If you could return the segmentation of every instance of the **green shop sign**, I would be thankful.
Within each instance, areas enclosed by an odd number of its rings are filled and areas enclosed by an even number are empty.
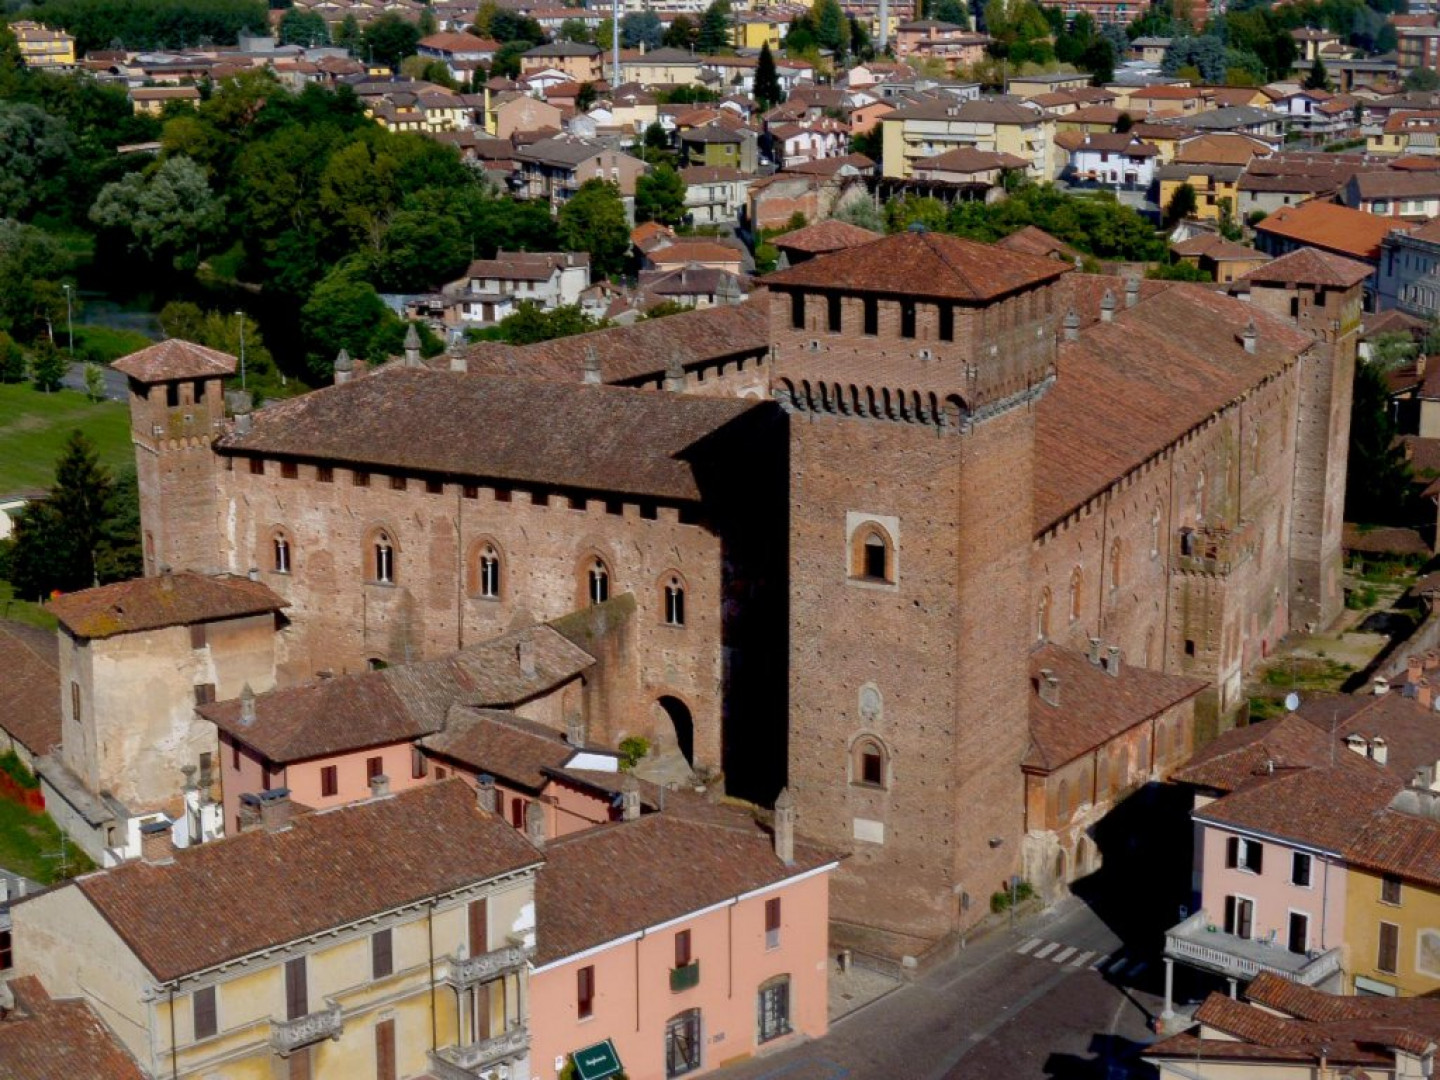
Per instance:
[[[574,1052],[571,1056],[575,1066],[576,1080],[604,1080],[621,1072],[621,1065],[616,1051],[611,1040],[607,1040]]]

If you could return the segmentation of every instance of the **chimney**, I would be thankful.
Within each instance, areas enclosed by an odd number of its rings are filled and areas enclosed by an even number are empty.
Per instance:
[[[174,847],[171,836],[171,823],[164,819],[140,826],[140,860],[150,865],[163,865],[174,861]]]
[[[172,567],[168,564],[162,564],[160,568],[160,578],[159,585],[164,591],[169,591],[173,590],[173,575]]]
[[[585,745],[586,737],[586,727],[583,712],[576,711],[566,716],[566,741],[573,747],[580,748]]]
[[[1072,342],[1078,340],[1080,335],[1080,319],[1072,307],[1067,313],[1063,321],[1063,334],[1064,340]]]
[[[260,581],[260,572],[258,567],[251,566],[247,572],[247,576],[248,580],[256,582]]]
[[[382,773],[372,777],[369,779],[370,798],[375,798],[390,795],[389,779],[387,775]]]
[[[417,368],[421,366],[420,351],[420,341],[414,323],[410,323],[404,340],[404,366],[408,368]]]
[[[1427,671],[1433,670],[1440,666],[1440,654],[1433,650],[1427,650],[1423,655],[1422,661],[1424,670]]]
[[[498,814],[498,794],[493,776],[486,774],[481,774],[477,779],[477,804],[482,811],[491,814]]]
[[[680,393],[684,391],[686,383],[686,376],[678,357],[672,356],[667,361],[664,380],[664,390],[671,392]]]
[[[227,391],[224,396],[227,409],[234,418],[236,433],[242,435],[250,433],[253,408],[253,396],[247,391]]]
[[[282,831],[289,827],[289,822],[293,814],[294,808],[290,798],[290,790],[286,787],[280,787],[259,794],[260,822],[265,831],[272,833]]]
[[[1410,683],[1418,682],[1422,676],[1423,666],[1423,662],[1421,657],[1417,655],[1412,655],[1407,658],[1406,673],[1406,681]]]
[[[1039,695],[1043,703],[1053,707],[1059,707],[1059,693],[1060,683],[1058,678],[1051,669],[1042,669],[1039,674]]]
[[[1137,277],[1131,276],[1126,279],[1125,292],[1125,306],[1127,309],[1132,308],[1138,303],[1140,290],[1140,283]]]
[[[258,829],[261,823],[260,798],[258,794],[252,793],[245,793],[240,796],[239,828],[242,833]]]
[[[1433,691],[1431,683],[1429,679],[1423,678],[1417,684],[1416,697],[1422,708],[1428,709],[1432,707],[1433,699]]]
[[[621,792],[621,821],[636,821],[641,815],[641,802],[639,784],[633,774],[627,773],[622,781]]]
[[[546,840],[545,813],[543,804],[536,799],[528,804],[525,811],[525,833],[528,840],[537,847],[543,847]]]
[[[468,358],[457,341],[452,343],[447,350],[449,362],[449,370],[453,372],[464,373],[468,372]]]
[[[774,806],[773,823],[775,854],[787,866],[794,864],[794,834],[796,818],[796,810],[793,797],[787,786],[778,794]]]
[[[523,637],[516,643],[516,654],[521,673],[528,678],[533,678],[536,673],[536,668],[534,652],[534,641],[529,637]]]
[[[1367,745],[1366,740],[1361,736],[1353,733],[1345,738],[1345,743],[1347,748],[1361,756],[1367,756]]]
[[[243,686],[240,696],[240,725],[247,727],[252,726],[256,719],[256,696],[247,681]]]
[[[354,372],[354,366],[347,350],[342,347],[337,354],[334,364],[334,384],[341,385],[347,383],[352,379]]]
[[[186,764],[181,767],[181,771],[184,778],[182,786],[182,790],[187,793],[199,790],[196,781],[196,774],[198,770],[198,766],[191,764]]]
[[[593,346],[587,346],[585,351],[584,370],[582,381],[586,384],[598,384],[602,383],[601,370],[598,354]]]
[[[1119,646],[1112,645],[1107,648],[1105,657],[1104,666],[1108,674],[1112,677],[1118,678],[1121,667],[1121,650]]]
[[[1387,764],[1388,758],[1388,747],[1386,741],[1383,737],[1377,735],[1371,742],[1370,747],[1370,755],[1375,762],[1383,766]]]
[[[1107,288],[1101,299],[1100,308],[1100,318],[1103,323],[1113,323],[1116,306],[1116,300],[1112,290]]]
[[[1090,663],[1097,666],[1101,665],[1102,647],[1102,640],[1097,637],[1090,637],[1088,641],[1087,657]]]
[[[1252,354],[1256,352],[1257,336],[1257,331],[1253,318],[1247,324],[1242,335],[1242,344],[1246,352]]]

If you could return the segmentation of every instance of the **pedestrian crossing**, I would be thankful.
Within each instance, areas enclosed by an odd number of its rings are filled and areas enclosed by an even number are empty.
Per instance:
[[[1045,961],[1061,967],[1075,969],[1086,968],[1100,972],[1108,977],[1136,977],[1143,973],[1148,966],[1146,962],[1129,957],[1125,952],[1100,953],[1094,950],[1087,950],[1038,937],[1032,937],[1015,946],[1014,953],[1034,960]]]

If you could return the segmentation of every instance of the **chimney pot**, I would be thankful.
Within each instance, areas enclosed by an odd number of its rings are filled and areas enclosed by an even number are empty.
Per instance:
[[[251,567],[248,571],[247,576],[250,581],[258,582],[260,579],[260,572],[258,567]]]
[[[417,368],[421,366],[420,349],[420,340],[414,323],[410,323],[404,340],[404,366],[410,368]]]
[[[525,811],[525,829],[526,837],[537,847],[543,847],[546,840],[546,831],[544,806],[536,799],[528,804]]]
[[[493,776],[486,774],[480,774],[477,779],[477,804],[482,811],[491,814],[498,814],[498,794]]]
[[[1431,708],[1433,700],[1433,687],[1428,679],[1422,678],[1417,685],[1416,697],[1422,707],[1427,709]]]
[[[582,712],[576,711],[566,716],[566,741],[573,747],[580,748],[584,746],[586,741],[586,726],[584,717]]]
[[[382,773],[370,778],[369,783],[370,794],[372,798],[376,798],[388,795],[390,792],[388,776]]]
[[[1253,318],[1248,323],[1242,335],[1242,343],[1246,352],[1252,354],[1256,352],[1257,342],[1257,331]]]
[[[622,781],[621,800],[621,821],[635,821],[641,816],[641,801],[638,781],[633,774],[627,773]]]
[[[587,384],[601,384],[601,370],[597,350],[592,346],[587,346],[585,354],[583,382]]]
[[[786,786],[775,799],[773,820],[775,854],[787,866],[794,864],[794,836],[797,813],[793,796]]]
[[[240,724],[247,727],[253,725],[256,719],[256,696],[247,681],[242,689],[240,697]]]
[[[664,390],[679,393],[684,391],[686,383],[686,376],[682,365],[677,357],[672,356],[667,362],[664,381]]]
[[[1370,755],[1377,764],[1386,765],[1388,761],[1388,747],[1385,739],[1381,736],[1377,736],[1371,741],[1370,748]]]
[[[1125,294],[1125,304],[1126,308],[1132,308],[1138,303],[1140,288],[1139,278],[1131,276],[1126,279]]]
[[[1105,669],[1110,676],[1118,678],[1121,666],[1121,648],[1113,645],[1108,647],[1105,658]]]
[[[1100,317],[1102,322],[1107,323],[1113,322],[1116,305],[1116,300],[1113,291],[1107,288],[1101,299],[1100,308]]]
[[[1440,667],[1440,654],[1433,650],[1428,650],[1423,657],[1423,668],[1427,671]]]
[[[334,363],[334,384],[342,385],[350,381],[354,373],[354,366],[347,350],[342,347],[339,351]]]
[[[1059,707],[1059,698],[1060,680],[1051,669],[1042,669],[1040,673],[1039,686],[1039,694],[1042,702],[1052,707]]]
[[[163,820],[141,825],[140,830],[141,861],[151,865],[161,865],[174,861],[174,848],[171,835],[171,822]]]
[[[458,343],[453,343],[448,351],[449,359],[449,369],[453,372],[464,373],[468,372],[468,357],[460,348]]]
[[[282,787],[259,793],[258,798],[261,824],[266,831],[272,833],[282,831],[288,827],[294,808],[290,798],[289,788]]]
[[[1063,336],[1066,341],[1078,341],[1080,334],[1080,320],[1078,315],[1072,307],[1067,313],[1063,321]]]
[[[1088,647],[1087,656],[1090,663],[1098,666],[1101,662],[1102,652],[1102,640],[1097,637],[1092,637],[1088,639]]]

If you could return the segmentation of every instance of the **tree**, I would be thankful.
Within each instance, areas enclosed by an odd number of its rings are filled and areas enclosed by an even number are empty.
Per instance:
[[[1440,74],[1429,68],[1420,67],[1411,70],[1405,77],[1402,83],[1403,90],[1410,92],[1429,92],[1440,90]]]
[[[0,329],[8,330],[22,340],[29,340],[37,324],[45,321],[45,316],[53,314],[51,303],[55,294],[61,292],[53,281],[61,275],[66,263],[58,243],[48,234],[36,227],[0,218]]]
[[[521,67],[520,57],[536,45],[527,39],[507,42],[497,51],[491,65],[490,73],[492,77],[516,78],[519,74]]]
[[[595,35],[585,21],[577,18],[568,18],[563,20],[556,35],[558,40],[584,44],[593,43]]]
[[[1189,183],[1182,183],[1173,192],[1165,213],[1165,221],[1168,226],[1172,226],[1178,222],[1194,215],[1197,209],[1198,202],[1195,190]]]
[[[849,43],[849,23],[838,0],[815,0],[810,12],[815,26],[816,40],[821,47],[831,50],[835,53],[837,62],[841,62],[848,49]]]
[[[352,12],[347,14],[341,21],[333,36],[333,44],[346,49],[352,53],[359,53],[363,48],[363,34],[357,18]]]
[[[600,324],[584,313],[578,305],[564,305],[547,312],[530,300],[519,304],[515,312],[498,323],[498,337],[509,344],[527,345],[588,332],[599,328]]]
[[[561,208],[558,215],[558,239],[563,249],[569,251],[587,251],[591,257],[593,274],[597,276],[620,274],[630,247],[629,228],[619,190],[613,183],[599,179],[586,180],[575,194]]]
[[[695,43],[697,49],[702,53],[713,54],[731,45],[731,11],[729,0],[712,0],[702,15]]]
[[[684,218],[686,187],[679,173],[670,164],[663,164],[637,179],[635,198],[635,216],[637,222],[655,221],[668,226],[678,226]]]
[[[1120,113],[1115,125],[1115,131],[1118,133],[1127,133],[1133,128],[1134,120],[1128,112]]]
[[[620,21],[621,43],[624,48],[634,49],[643,46],[647,49],[654,49],[661,46],[664,36],[664,28],[658,15],[649,11],[627,13]]]
[[[104,186],[89,214],[98,226],[129,235],[132,249],[156,263],[168,259],[176,269],[191,270],[197,267],[203,246],[223,224],[222,204],[210,189],[205,171],[188,157],[168,157],[152,174],[129,173],[123,180]]]
[[[1308,90],[1328,90],[1330,86],[1326,67],[1317,53],[1302,84],[1302,88]]]
[[[1361,523],[1409,523],[1413,494],[1409,464],[1405,461],[1403,448],[1397,445],[1395,424],[1391,417],[1389,391],[1384,369],[1379,364],[1363,362],[1355,364],[1345,502],[1345,520]]]
[[[22,382],[26,376],[27,365],[24,353],[16,342],[6,332],[0,331],[0,383],[10,384]]]
[[[103,400],[105,387],[103,371],[99,364],[93,361],[87,361],[84,365],[84,384],[87,397],[94,403]]]
[[[0,218],[24,220],[59,197],[71,166],[71,157],[76,151],[72,134],[62,120],[33,104],[0,101]]]
[[[333,372],[333,359],[342,347],[354,357],[372,360],[383,359],[387,339],[400,324],[373,287],[361,277],[354,266],[341,266],[329,274],[316,287],[301,311],[301,329],[307,344],[307,364],[312,375],[319,381],[327,381]]]
[[[968,6],[963,0],[933,0],[929,7],[927,17],[969,29],[971,24]]]
[[[292,8],[282,16],[279,26],[279,44],[284,45],[298,45],[306,47],[324,46],[330,44],[330,35],[328,26],[322,16],[315,12]]]
[[[1102,37],[1093,37],[1085,47],[1076,62],[1080,68],[1091,73],[1091,83],[1095,86],[1102,86],[1113,81],[1115,53],[1110,41]]]
[[[663,34],[662,43],[665,46],[684,49],[689,49],[695,46],[698,29],[694,21],[685,15],[677,15]]]
[[[762,109],[768,109],[781,102],[784,97],[779,78],[776,64],[768,42],[764,42],[759,54],[753,88],[753,96]]]
[[[100,569],[117,565],[116,548],[125,542],[110,527],[117,515],[114,480],[99,461],[95,447],[78,429],[69,436],[57,463],[54,483],[45,498],[29,504],[16,520],[10,573],[12,583],[22,596],[41,597],[55,590],[69,591],[87,588],[105,580]]]
[[[363,30],[362,43],[367,56],[373,62],[380,63],[396,71],[404,58],[415,54],[421,34],[416,26],[394,14],[385,14],[372,22]]]
[[[508,9],[499,9],[490,17],[489,32],[493,39],[506,43],[518,41],[529,41],[532,47],[546,39],[543,29],[534,18],[521,15]]]
[[[36,389],[47,393],[51,393],[61,388],[63,379],[68,370],[68,361],[66,355],[48,338],[39,338],[35,343],[30,365],[31,378]]]

